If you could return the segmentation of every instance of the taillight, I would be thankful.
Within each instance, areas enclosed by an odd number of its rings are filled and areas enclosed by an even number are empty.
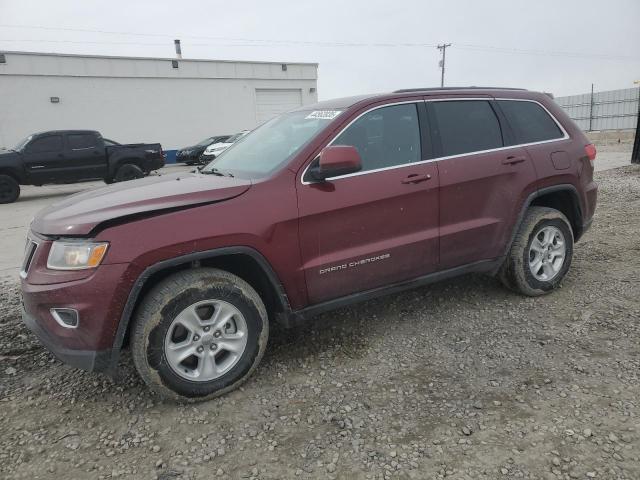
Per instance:
[[[595,160],[596,156],[596,148],[594,144],[589,144],[585,146],[585,152],[590,161],[591,161]]]

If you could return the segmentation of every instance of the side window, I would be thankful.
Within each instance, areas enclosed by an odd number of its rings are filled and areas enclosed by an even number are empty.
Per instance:
[[[69,148],[73,150],[87,149],[97,147],[97,138],[95,135],[87,134],[70,134],[67,136]]]
[[[421,160],[421,148],[417,106],[413,104],[401,104],[376,109],[365,114],[343,132],[334,140],[333,145],[348,145],[356,147],[360,154],[364,171],[411,163]]]
[[[26,153],[36,153],[57,152],[62,151],[62,135],[50,135],[44,137],[38,138],[32,141],[26,148]]]
[[[484,100],[472,100],[454,101],[434,101],[429,103],[436,120],[434,128],[437,137],[439,136],[441,144],[441,156],[447,156],[499,148],[503,146],[502,134],[498,119],[489,102]]]
[[[513,130],[516,138],[516,143],[522,144],[562,138],[563,134],[557,124],[539,104],[533,102],[527,101],[499,100],[498,103],[506,118]]]

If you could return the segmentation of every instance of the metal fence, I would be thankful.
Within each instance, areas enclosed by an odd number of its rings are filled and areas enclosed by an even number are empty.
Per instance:
[[[556,98],[555,100],[584,131],[603,130],[635,129],[638,121],[640,88],[625,89],[582,94]]]

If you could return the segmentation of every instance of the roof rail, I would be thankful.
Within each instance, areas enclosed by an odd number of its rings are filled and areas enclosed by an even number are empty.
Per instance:
[[[392,93],[404,93],[426,91],[451,90],[472,90],[476,89],[485,90],[509,90],[522,91],[527,90],[522,88],[496,87],[486,87],[470,86],[468,87],[433,87],[417,88],[413,88],[401,89],[393,91]]]

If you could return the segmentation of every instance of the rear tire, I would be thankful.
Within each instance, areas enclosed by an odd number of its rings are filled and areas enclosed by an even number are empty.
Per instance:
[[[148,293],[140,305],[132,327],[131,348],[134,363],[141,377],[152,390],[161,395],[179,401],[204,401],[221,395],[235,389],[251,375],[259,363],[266,348],[269,330],[268,316],[264,304],[257,293],[247,282],[228,272],[211,268],[199,268],[175,273],[158,284]]]
[[[571,225],[565,216],[557,210],[545,207],[532,207],[527,211],[509,252],[499,272],[498,276],[503,284],[509,289],[528,296],[538,296],[549,293],[559,286],[570,267],[572,259],[574,240]]]
[[[8,175],[0,175],[0,204],[12,203],[16,201],[19,197],[20,193],[20,187],[17,181],[12,177]]]
[[[113,179],[114,182],[119,182],[132,180],[142,178],[145,176],[143,171],[137,165],[131,164],[124,164],[119,167]]]

